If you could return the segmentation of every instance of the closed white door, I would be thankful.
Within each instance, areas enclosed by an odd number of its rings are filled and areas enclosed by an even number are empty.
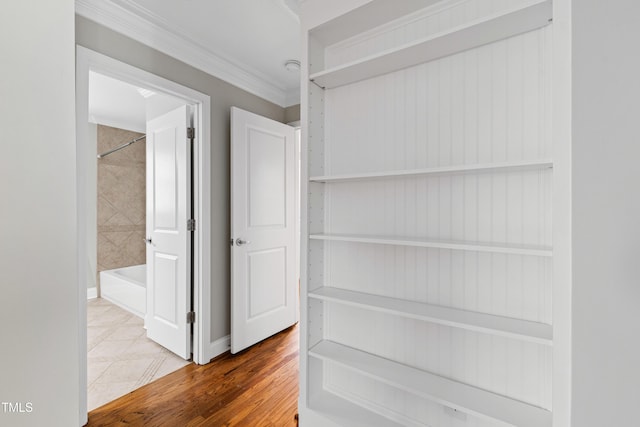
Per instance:
[[[296,323],[297,315],[297,296],[294,189],[295,161],[294,128],[234,107],[231,110],[231,266],[232,275],[231,298],[231,352],[236,353]]]
[[[189,359],[191,351],[191,335],[187,315],[191,306],[190,266],[191,262],[190,242],[191,236],[187,224],[190,214],[191,182],[190,141],[187,137],[187,129],[190,124],[188,106],[182,106],[147,123],[146,151],[147,155],[147,216],[146,220],[147,236],[147,309],[145,321],[148,337],[181,357]]]

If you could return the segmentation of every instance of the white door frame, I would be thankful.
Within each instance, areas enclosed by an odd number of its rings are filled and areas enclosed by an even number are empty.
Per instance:
[[[193,237],[194,241],[194,252],[193,256],[194,268],[194,306],[196,313],[193,341],[193,361],[198,364],[207,364],[211,359],[208,354],[210,345],[210,316],[211,274],[210,270],[211,242],[210,226],[211,222],[210,172],[211,160],[210,133],[211,108],[209,96],[78,45],[76,51],[76,145],[78,232],[78,287],[79,309],[79,354],[80,385],[79,408],[81,424],[87,420],[87,333],[86,304],[87,300],[86,269],[87,236],[86,229],[86,195],[88,144],[88,123],[89,73],[93,71],[139,87],[185,100],[186,103],[194,106],[195,145],[193,170],[194,178],[193,192],[196,227]]]

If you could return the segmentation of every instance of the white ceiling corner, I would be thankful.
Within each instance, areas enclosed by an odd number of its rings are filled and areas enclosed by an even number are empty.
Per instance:
[[[151,11],[133,0],[75,0],[76,14],[87,18],[173,57],[249,92],[283,107],[298,104],[300,100],[299,85],[287,87],[283,84],[274,84],[275,77],[219,51],[214,51],[197,41],[169,19]],[[282,2],[282,13],[295,12],[302,0],[277,0]]]

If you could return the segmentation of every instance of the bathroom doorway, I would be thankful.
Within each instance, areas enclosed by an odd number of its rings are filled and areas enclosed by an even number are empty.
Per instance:
[[[210,321],[205,302],[209,301],[209,273],[203,259],[208,253],[210,234],[207,229],[209,221],[209,97],[84,48],[78,46],[77,92],[79,272],[80,324],[89,328],[80,332],[81,351],[80,360],[89,364],[80,366],[81,389],[93,393],[89,402],[80,394],[80,410],[92,409],[186,364],[185,358],[201,364],[209,362],[207,356]],[[184,328],[182,351],[165,343],[166,336],[152,336],[182,358],[148,340],[145,326],[153,325],[155,317],[146,313],[146,295],[160,287],[154,279],[146,290],[146,261],[149,245],[155,245],[147,226],[147,194],[152,194],[151,200],[172,198],[148,190],[161,187],[151,176],[150,186],[146,189],[146,155],[150,146],[155,167],[150,170],[159,171],[163,159],[183,172],[193,166],[188,183],[175,183],[192,189],[193,197],[181,205],[188,210],[188,247],[184,252],[187,259],[181,267],[189,287],[184,294],[183,314],[164,305],[165,312],[176,312],[175,323]],[[167,135],[180,132],[162,132],[166,127],[157,128],[146,139],[147,124],[164,120],[176,111],[183,116],[185,145],[166,140]],[[168,268],[177,264],[175,255],[164,252],[164,264],[153,270],[165,286]],[[167,161],[167,154],[173,153],[167,144],[183,149],[183,156]],[[167,187],[166,176],[178,175],[170,172],[161,177],[163,189]],[[177,219],[187,232],[186,216]],[[174,304],[166,293],[160,296]],[[157,324],[168,323],[166,316]],[[189,142],[193,150],[184,151]],[[163,304],[152,304],[152,310]],[[166,152],[158,154],[163,146]]]
[[[149,193],[154,188],[152,176],[148,186],[147,169],[153,172],[154,135],[146,136],[150,126],[174,110],[185,115],[190,125],[191,113],[183,100],[137,87],[95,72],[89,72],[89,150],[98,154],[89,160],[89,179],[97,182],[87,187],[98,190],[88,192],[88,206],[97,210],[87,216],[96,218],[87,222],[88,227],[98,226],[87,233],[89,266],[87,280],[87,359],[88,411],[92,410],[122,395],[186,365],[190,350],[190,343],[178,343],[177,348],[153,335],[148,323],[153,321],[147,310],[149,295],[155,289],[146,285],[152,282],[147,270],[149,257],[153,265],[154,258],[150,253],[156,247],[150,237],[154,216],[149,208],[155,198]],[[170,177],[179,175],[166,163],[158,166]],[[176,283],[181,287],[190,286],[185,275],[184,283]],[[186,328],[182,328],[187,340],[191,339]],[[162,193],[170,194],[170,188],[162,188]],[[182,294],[191,294],[189,289]]]

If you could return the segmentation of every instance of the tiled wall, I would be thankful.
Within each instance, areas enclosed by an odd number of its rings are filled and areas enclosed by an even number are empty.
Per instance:
[[[97,196],[97,265],[98,277],[100,271],[146,263],[146,257],[144,240],[145,236],[146,186],[145,177],[145,139],[117,152],[98,160]],[[97,132],[98,154],[106,151],[142,135],[137,133],[111,127],[99,125]]]

